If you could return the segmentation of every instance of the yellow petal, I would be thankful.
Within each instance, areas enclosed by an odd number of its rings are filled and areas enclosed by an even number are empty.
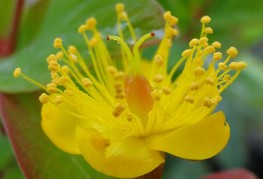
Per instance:
[[[53,104],[49,103],[43,105],[41,113],[42,119],[41,125],[45,133],[49,138],[57,147],[66,152],[74,154],[80,154],[77,143],[75,139],[76,122],[76,118],[75,118],[67,113],[61,108]]]
[[[158,150],[163,151],[182,158],[188,159],[199,160],[206,159],[212,157],[221,151],[226,145],[229,139],[230,135],[230,130],[229,126],[225,120],[225,116],[223,112],[217,112],[194,124],[180,128],[165,135],[161,135],[161,134],[154,136],[149,139],[149,147],[154,150]]]
[[[103,137],[97,130],[93,129],[83,129],[78,127],[76,132],[76,136],[79,143],[80,150],[84,157],[91,166],[97,170],[107,175],[120,178],[132,178],[143,175],[151,171],[157,167],[165,161],[161,152],[149,150],[144,140],[138,138],[132,137],[124,138],[123,140],[110,144],[108,140]]]

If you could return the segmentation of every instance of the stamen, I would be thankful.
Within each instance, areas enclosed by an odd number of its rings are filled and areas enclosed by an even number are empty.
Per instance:
[[[236,48],[235,47],[231,47],[227,50],[227,54],[233,58],[237,56],[238,54],[238,52]]]
[[[39,101],[43,104],[44,104],[48,103],[49,99],[48,95],[46,93],[42,93],[39,97]]]

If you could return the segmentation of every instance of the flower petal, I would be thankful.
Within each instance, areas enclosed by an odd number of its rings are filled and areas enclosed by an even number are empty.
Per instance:
[[[76,131],[76,137],[79,143],[79,147],[82,154],[89,164],[97,170],[107,175],[116,177],[121,178],[133,178],[142,175],[151,171],[160,165],[164,160],[162,153],[157,151],[149,150],[144,140],[138,138],[132,137],[124,138],[123,140],[115,142],[110,144],[108,140],[103,137],[103,135],[96,130],[91,128],[89,129],[83,129],[78,127]]]
[[[226,145],[229,139],[230,135],[230,130],[229,126],[225,120],[225,116],[223,112],[217,112],[194,124],[180,128],[176,130],[165,135],[161,134],[154,136],[149,139],[149,147],[154,150],[158,150],[163,151],[182,158],[195,160],[199,160],[206,159],[212,157],[221,151]]]
[[[63,108],[57,106],[51,103],[48,103],[43,105],[41,113],[42,119],[41,125],[45,133],[49,138],[57,147],[66,152],[74,154],[80,154],[77,143],[75,139],[75,135],[76,125],[77,122],[75,118],[64,111],[63,112]]]

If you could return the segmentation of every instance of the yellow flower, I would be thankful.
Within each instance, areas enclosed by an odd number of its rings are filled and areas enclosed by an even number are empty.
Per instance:
[[[56,54],[51,54],[47,59],[48,66],[52,80],[45,86],[29,78],[21,72],[20,68],[15,69],[14,77],[22,76],[47,91],[40,95],[39,100],[43,105],[41,113],[42,119],[41,125],[45,133],[56,146],[65,152],[82,155],[90,165],[99,171],[107,175],[123,178],[130,178],[143,175],[153,170],[165,161],[164,152],[186,159],[200,160],[212,157],[221,151],[229,141],[230,129],[222,111],[211,114],[222,99],[221,94],[236,78],[246,65],[244,62],[228,62],[237,55],[238,51],[232,46],[227,51],[228,56],[222,61],[222,53],[216,51],[222,45],[218,42],[209,43],[207,35],[213,32],[212,27],[207,27],[211,17],[205,16],[201,18],[202,28],[200,38],[195,38],[190,41],[189,48],[182,53],[182,58],[167,72],[169,51],[173,37],[177,35],[178,31],[174,28],[178,20],[169,11],[164,13],[165,27],[164,35],[158,49],[151,62],[143,60],[140,54],[139,49],[142,43],[149,38],[153,38],[154,33],[146,34],[138,40],[122,4],[117,4],[116,9],[118,17],[118,28],[119,36],[108,35],[106,39],[116,41],[121,47],[121,57],[117,59],[112,59],[106,46],[102,36],[96,28],[97,21],[93,18],[89,18],[84,25],[79,26],[79,33],[83,35],[93,65],[89,67],[75,46],[70,45],[66,51],[61,38],[55,38],[54,47],[61,50]],[[132,50],[123,39],[122,23],[126,23],[128,28],[135,43]],[[184,68],[176,80],[172,79],[178,69],[184,62]]]

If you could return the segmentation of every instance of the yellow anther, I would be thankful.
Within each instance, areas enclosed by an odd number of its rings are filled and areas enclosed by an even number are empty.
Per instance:
[[[172,16],[170,11],[166,11],[163,15],[163,17],[165,21],[169,21],[169,20]]]
[[[235,47],[231,47],[227,50],[227,54],[233,58],[237,56],[238,55],[238,51]]]
[[[200,86],[200,83],[198,82],[192,82],[190,86],[190,90],[194,91],[192,90],[198,90]]]
[[[75,54],[71,53],[69,55],[70,58],[69,58],[72,62],[76,63],[78,60],[77,56]]]
[[[198,45],[199,41],[197,38],[193,38],[189,43],[189,47],[196,47],[194,46]]]
[[[184,100],[189,103],[193,103],[194,102],[194,98],[191,96],[185,96]]]
[[[84,33],[87,29],[87,25],[85,24],[83,24],[79,26],[78,31],[80,33]]]
[[[228,74],[226,74],[225,76],[224,74],[223,81],[225,82],[230,81],[228,80],[232,77]]]
[[[241,70],[245,68],[247,66],[245,62],[232,62],[229,66],[230,69],[233,70]]]
[[[215,84],[215,80],[213,78],[209,77],[208,76],[205,80],[205,83],[210,85],[214,85]]]
[[[179,19],[174,16],[170,16],[169,20],[168,18],[168,23],[172,26],[176,25],[178,21],[178,20]]]
[[[59,67],[59,63],[58,65],[57,61],[50,61],[48,67],[48,69],[52,72],[57,72]]]
[[[51,94],[54,93],[58,92],[57,91],[57,85],[54,83],[50,83],[46,85],[47,89],[47,92]]]
[[[42,93],[39,97],[39,101],[43,104],[44,104],[48,103],[49,99],[49,97],[46,93]]]
[[[164,91],[155,89],[151,94],[152,98],[156,100],[157,101],[159,101],[161,98],[163,92]]]
[[[55,72],[51,72],[51,77],[53,80],[59,77],[59,75]]]
[[[204,46],[207,45],[208,39],[207,37],[201,37],[199,40],[199,44]]]
[[[16,78],[20,76],[22,72],[21,69],[22,68],[16,68],[13,73],[13,76]]]
[[[212,43],[212,47],[213,46],[218,49],[221,48],[221,43],[217,41],[216,41]]]
[[[124,11],[125,6],[123,6],[125,5],[121,3],[117,3],[115,6],[115,9],[117,13],[119,13],[123,11]]]
[[[164,80],[164,76],[160,74],[156,74],[154,77],[154,82],[159,83],[160,83]]]
[[[54,98],[53,103],[57,105],[63,102],[63,97],[60,95],[58,95]]]
[[[98,43],[98,41],[94,36],[89,42],[89,44],[91,47],[95,47]]]
[[[201,23],[206,24],[210,22],[211,20],[212,19],[208,16],[203,16],[200,21]]]
[[[215,104],[215,100],[214,102],[211,98],[208,97],[205,97],[204,102],[204,106],[208,107],[209,108],[213,105]]]
[[[123,80],[125,76],[125,73],[123,72],[117,72],[119,73],[115,74],[114,79],[117,80]]]
[[[208,34],[212,34],[213,33],[213,29],[210,27],[206,27],[204,30],[205,33]]]
[[[57,61],[57,56],[53,54],[49,55],[47,58],[47,62],[49,63],[51,61]]]
[[[215,52],[213,55],[213,60],[217,61],[218,60],[222,59],[222,53],[220,52]]]
[[[71,45],[68,47],[68,52],[72,54],[76,54],[77,52],[77,48],[75,46]]]
[[[83,78],[82,81],[84,87],[87,88],[91,87],[93,84],[91,80],[87,78]]]
[[[192,51],[191,49],[187,49],[183,51],[181,55],[183,56],[181,57],[186,57],[190,55],[191,55]]]
[[[218,66],[220,70],[226,71],[228,69],[227,65],[221,62],[217,64],[219,65]]]
[[[117,72],[117,69],[113,66],[109,66],[108,65],[107,70],[112,76],[115,76]]]
[[[205,69],[201,67],[196,67],[195,71],[195,75],[200,76],[204,74],[205,73]]]
[[[58,85],[63,85],[67,83],[68,79],[64,76],[57,78],[52,81],[54,83]]]
[[[121,20],[126,20],[128,17],[127,13],[124,11],[123,11],[119,13],[118,16]]]
[[[61,48],[62,46],[62,39],[60,38],[55,38],[54,43],[53,44],[54,48]]]
[[[173,37],[174,36],[178,35],[178,30],[174,28],[170,27],[169,30],[169,35]]]
[[[61,66],[63,67],[61,68],[63,73],[66,74],[68,74],[70,72],[70,68],[66,65],[63,65],[65,66]]]
[[[64,55],[65,54],[61,51],[59,51],[56,55],[57,59],[62,59]]]
[[[96,26],[97,22],[95,18],[93,17],[92,17],[86,20],[86,26],[87,30],[91,30],[92,29]]]
[[[158,66],[162,66],[164,64],[164,60],[162,56],[160,55],[155,55],[154,57],[154,61]]]
[[[73,96],[74,95],[73,91],[67,89],[63,91],[65,92],[64,93],[69,96]]]
[[[122,104],[117,104],[115,108],[116,109],[114,109],[112,114],[114,114],[112,115],[116,117],[120,116],[121,112],[125,109],[125,106]]]
[[[165,95],[167,95],[171,94],[171,90],[167,87],[163,87],[162,90]]]
[[[207,46],[204,50],[206,54],[214,53],[216,51],[214,47],[212,46]]]

